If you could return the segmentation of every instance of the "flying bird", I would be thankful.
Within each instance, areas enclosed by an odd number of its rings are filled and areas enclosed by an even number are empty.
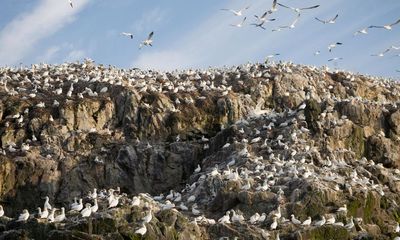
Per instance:
[[[240,28],[243,27],[244,22],[246,21],[247,17],[244,17],[244,18],[240,23],[236,24],[230,24],[231,26]]]
[[[257,20],[261,22],[264,21],[268,20],[267,19],[267,15],[269,14],[269,11],[267,11],[263,13],[264,14],[260,16],[262,17],[260,17],[256,15],[254,15]]]
[[[272,8],[271,9],[269,12],[271,13],[277,11],[276,4],[277,6],[277,0],[274,0],[272,4]]]
[[[134,35],[131,33],[123,32],[120,34],[131,38],[132,40]]]
[[[298,21],[301,15],[299,14],[301,13],[299,13],[296,18],[292,23],[290,26],[281,26],[278,28],[288,28],[292,29],[295,28],[295,25]]]
[[[329,52],[333,51],[331,50],[337,47],[338,45],[342,45],[344,43],[338,42],[334,43],[333,43],[328,46],[328,48]]]
[[[332,58],[327,61],[329,62],[334,61],[343,60],[343,58],[341,57],[334,57],[336,58]]]
[[[400,50],[400,45],[399,47],[393,46],[391,46],[391,49],[398,50]]]
[[[152,38],[154,34],[153,30],[148,36],[148,38],[142,42],[139,46],[139,50],[140,49],[144,46],[152,46],[153,41]]]
[[[276,57],[274,56],[278,56],[281,54],[278,53],[274,53],[276,54],[273,54],[266,56],[266,59],[270,59]]]
[[[391,24],[386,25],[382,26],[378,26],[374,25],[369,26],[369,28],[383,28],[387,30],[391,30],[393,26],[394,26],[400,23],[400,19],[397,20],[397,21]]]
[[[72,0],[69,0],[69,5],[70,3],[71,8],[73,8],[73,5]]]
[[[320,55],[320,51],[319,50],[315,52],[314,55],[315,56]]]
[[[228,9],[219,9],[224,11],[228,11],[232,12],[235,16],[241,16],[243,15],[243,11],[248,9],[249,8],[251,7],[249,6],[246,7],[238,10]]]
[[[249,24],[254,26],[256,27],[259,27],[265,30],[265,27],[263,26],[265,23],[274,21],[277,19],[267,19],[265,20],[264,20],[259,23],[255,23]]]
[[[283,7],[286,8],[290,9],[296,12],[297,13],[299,13],[304,10],[314,9],[319,7],[321,5],[317,5],[308,7],[300,8],[296,8],[284,5],[280,3],[277,3],[278,5]]]
[[[384,51],[380,53],[376,54],[372,54],[371,56],[382,57],[386,54],[385,53],[389,52],[391,49],[392,48],[389,48]]]
[[[334,18],[327,20],[322,20],[316,17],[315,18],[316,20],[324,24],[334,24],[339,15],[337,13],[336,16]]]
[[[369,27],[365,28],[364,28],[355,32],[354,35],[355,36],[361,34],[368,34],[367,29],[371,28]]]

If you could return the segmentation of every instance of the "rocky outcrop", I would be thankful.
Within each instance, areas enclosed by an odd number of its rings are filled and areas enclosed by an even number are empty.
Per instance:
[[[283,239],[390,239],[395,236],[394,227],[400,219],[399,197],[400,181],[399,107],[400,87],[396,82],[343,72],[338,72],[284,63],[268,65],[260,64],[246,65],[225,69],[163,73],[151,71],[122,70],[86,62],[82,64],[46,65],[35,65],[30,69],[0,68],[0,142],[2,154],[0,158],[0,204],[4,207],[7,218],[0,218],[0,239],[141,239],[135,232],[145,212],[155,208],[153,220],[146,225],[147,232],[143,239],[217,239],[223,237],[245,239],[272,239],[278,235]],[[52,205],[68,207],[74,197],[83,198],[94,188],[103,189],[120,187],[121,200],[118,209],[108,209],[106,199],[100,199],[100,211],[83,220],[78,214],[68,213],[64,223],[50,223],[32,218],[25,222],[14,221],[23,208],[33,212],[43,202],[42,197],[49,196]],[[177,206],[162,210],[168,203],[166,199],[155,201],[147,195],[139,195],[143,203],[138,207],[130,207],[132,196],[143,192],[151,195],[168,194],[172,189],[176,194],[170,200]],[[334,217],[345,226],[353,216],[355,226],[348,229],[340,224],[313,225],[322,218]],[[314,224],[306,226],[292,224],[289,217],[293,214],[303,222],[310,216]],[[279,207],[281,211],[276,230],[269,228]],[[264,213],[264,221],[250,223],[250,217]],[[231,223],[217,223],[229,211]],[[335,211],[345,203],[348,209],[344,214]],[[232,216],[244,216],[242,220],[234,221]],[[181,202],[188,206],[187,210],[179,206]]]

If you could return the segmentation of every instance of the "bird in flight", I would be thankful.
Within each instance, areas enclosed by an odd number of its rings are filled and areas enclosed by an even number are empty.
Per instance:
[[[139,46],[139,50],[140,49],[144,46],[152,46],[153,41],[152,38],[154,34],[153,30],[148,36],[148,38],[142,42]]]
[[[274,21],[277,19],[267,19],[265,20],[264,20],[259,23],[255,23],[249,24],[254,26],[256,27],[259,27],[265,30],[265,27],[263,26],[265,23]]]
[[[304,10],[314,9],[319,7],[321,5],[317,5],[308,7],[300,8],[296,8],[284,5],[280,3],[277,3],[278,5],[283,7],[286,8],[290,9],[296,12],[297,13],[299,13]]]
[[[337,47],[338,45],[342,45],[344,43],[338,42],[334,43],[333,43],[328,46],[328,48],[329,52],[333,51],[331,50]]]
[[[291,29],[295,28],[295,25],[298,21],[301,15],[300,16],[300,12],[295,19],[291,24],[292,25],[286,26],[281,26],[278,28],[284,29],[282,28],[287,28]]]
[[[316,17],[315,18],[316,20],[324,24],[334,24],[339,15],[337,13],[336,16],[334,18],[327,20],[322,20]]]
[[[70,3],[71,8],[73,8],[73,5],[72,0],[69,0],[69,5]]]
[[[277,11],[276,4],[277,6],[277,0],[274,0],[272,6],[271,10],[269,12],[271,13]]]
[[[246,21],[247,17],[244,17],[244,18],[240,23],[236,24],[230,24],[231,26],[240,28],[243,27],[244,22]]]
[[[334,57],[336,58],[332,58],[327,61],[329,62],[334,61],[343,60],[343,58],[339,57]]]
[[[249,6],[246,7],[238,10],[228,9],[219,9],[224,11],[228,11],[232,12],[235,16],[241,16],[243,15],[243,11],[248,9],[251,7]]]
[[[131,33],[123,32],[120,34],[131,38],[132,40],[134,35]]]
[[[367,29],[371,27],[366,27],[368,28],[364,28],[355,32],[354,35],[355,36],[361,34],[368,34]]]
[[[278,56],[281,54],[278,53],[274,53],[276,54],[273,54],[266,56],[266,59],[270,59],[276,57],[274,56]]]
[[[369,28],[383,28],[387,30],[391,30],[393,26],[394,26],[400,23],[400,19],[397,20],[397,21],[391,24],[386,25],[382,26],[378,26],[374,25],[369,26]]]
[[[371,56],[382,57],[384,57],[385,53],[389,52],[391,49],[392,48],[389,48],[384,51],[380,53],[376,54],[372,54]]]

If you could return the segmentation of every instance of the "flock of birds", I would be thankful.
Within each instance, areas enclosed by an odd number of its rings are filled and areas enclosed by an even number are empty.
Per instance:
[[[316,5],[305,7],[296,7],[288,6],[278,2],[277,0],[273,0],[271,8],[263,12],[260,16],[254,15],[256,22],[250,23],[250,25],[266,30],[265,25],[278,19],[271,17],[276,11],[277,13],[279,7],[291,10],[295,13],[295,17],[291,23],[287,25],[279,26],[278,28],[271,30],[276,33],[285,29],[294,29],[304,11],[312,10],[320,7],[320,5]],[[230,9],[224,8],[220,10],[227,11],[238,17],[243,17],[242,20],[240,22],[230,25],[234,27],[241,28],[245,26],[246,20],[249,18],[246,16],[243,18],[244,14],[251,6],[247,6],[240,9]],[[395,22],[380,26],[381,25],[371,25],[355,32],[354,35],[364,34],[368,34],[368,29],[380,29],[391,30],[400,23],[400,19]],[[336,14],[334,17],[326,19],[315,17],[315,20],[323,24],[335,24],[337,19],[339,18],[339,14]],[[139,45],[139,49],[145,46],[152,46],[154,32],[151,32],[146,39],[142,41]],[[399,50],[400,47],[392,46],[382,52],[374,54],[371,54],[371,56],[380,57],[384,57],[388,52],[393,51]],[[127,32],[122,32],[121,35],[125,36],[131,39],[134,39],[134,34]],[[329,59],[328,58],[328,62],[335,62],[344,59],[341,57],[333,57]],[[333,51],[331,50],[338,45],[342,45],[342,43],[338,44],[334,43],[328,46],[329,53]],[[266,58],[269,59],[281,54],[278,53],[267,56]],[[72,9],[73,7],[72,0],[69,0],[69,3]],[[318,55],[322,52],[318,50],[313,55]],[[396,54],[395,56],[400,56],[400,54]],[[400,72],[400,70],[396,70],[396,72]],[[333,45],[335,47],[330,47]]]
[[[247,119],[242,119],[233,125],[237,130],[235,138],[227,141],[219,150],[230,155],[226,160],[214,166],[207,166],[207,158],[193,170],[194,180],[181,190],[172,190],[166,195],[152,196],[144,194],[122,201],[126,196],[118,190],[102,190],[98,195],[96,189],[86,198],[91,201],[84,204],[83,199],[75,200],[70,206],[70,211],[65,213],[65,206],[57,216],[47,197],[42,210],[38,208],[36,217],[51,222],[62,222],[77,216],[85,218],[92,216],[98,211],[111,209],[127,205],[134,207],[145,201],[148,209],[135,233],[143,235],[147,233],[147,226],[157,211],[172,209],[181,211],[192,219],[192,224],[249,224],[259,227],[262,235],[267,239],[273,234],[278,240],[280,231],[291,225],[300,230],[327,225],[336,225],[355,232],[355,225],[363,226],[362,217],[350,215],[345,201],[316,218],[311,216],[304,217],[288,214],[288,206],[301,199],[292,198],[302,189],[289,190],[288,186],[294,181],[301,181],[322,189],[354,195],[358,192],[367,196],[371,191],[382,196],[391,195],[393,190],[375,181],[373,171],[384,171],[386,176],[394,181],[400,181],[400,171],[396,169],[388,169],[364,158],[357,161],[349,160],[344,157],[352,154],[352,150],[344,149],[330,150],[329,157],[312,160],[311,155],[319,156],[319,148],[311,138],[310,131],[305,121],[304,110],[306,106],[305,101],[295,109],[287,109],[282,112],[261,109],[261,104],[256,106]],[[110,86],[122,86],[135,89],[139,94],[152,93],[191,93],[176,98],[165,111],[177,112],[186,105],[207,98],[201,94],[209,91],[223,97],[233,93],[232,83],[243,85],[246,78],[256,78],[262,86],[273,78],[271,68],[282,73],[303,75],[318,82],[318,88],[310,87],[304,98],[309,99],[317,93],[325,99],[343,103],[357,101],[366,104],[377,104],[384,109],[391,103],[371,101],[357,97],[342,98],[331,91],[335,87],[324,81],[327,69],[296,65],[289,63],[271,64],[268,68],[263,64],[249,64],[223,69],[191,70],[167,72],[143,71],[136,69],[127,70],[95,65],[90,60],[82,64],[49,65],[45,64],[35,65],[28,69],[0,68],[0,85],[4,93],[11,96],[17,95],[33,104],[32,108],[43,108],[49,104],[56,107],[65,103],[54,100],[47,100],[49,95],[62,96],[65,102],[76,99],[101,97],[107,94]],[[255,193],[270,192],[275,198],[271,203],[276,209],[269,212],[243,212],[238,209],[231,209],[222,216],[210,216],[204,202],[211,202],[220,190],[233,182],[240,184],[238,191],[246,191]],[[320,125],[330,129],[344,125],[349,121],[346,116],[336,116],[332,105],[319,115]],[[11,142],[2,152],[7,155],[17,151],[27,152],[31,151],[29,144],[39,140],[44,141],[47,136],[33,136],[19,146]],[[30,107],[24,110],[4,117],[6,126],[25,126]],[[399,97],[394,81],[374,79],[369,83],[373,87],[381,87],[392,89],[391,94]],[[197,141],[205,150],[209,149],[213,140],[204,136]],[[21,222],[28,221],[32,216],[26,208],[15,220]],[[347,72],[346,79],[350,82],[356,81],[356,75]],[[398,223],[393,223],[393,232],[400,233]],[[108,84],[102,86],[96,90],[97,83]],[[59,121],[50,116],[49,122]],[[143,103],[144,107],[151,109],[151,105]],[[0,215],[4,215],[4,210],[0,206]],[[181,141],[178,134],[175,141]],[[85,87],[76,88],[77,84]],[[288,92],[284,96],[288,96],[292,93]],[[104,206],[101,210],[99,204]]]

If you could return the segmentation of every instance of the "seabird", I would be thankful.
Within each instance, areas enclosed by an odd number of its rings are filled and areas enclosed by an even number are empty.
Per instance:
[[[309,7],[300,8],[296,8],[284,5],[280,3],[276,3],[279,5],[286,8],[291,9],[297,13],[299,13],[304,10],[314,9],[319,7],[320,5],[311,6]]]
[[[273,57],[278,56],[281,54],[277,53],[274,53],[276,54],[273,54],[266,56],[266,59],[275,58]]]
[[[225,215],[218,220],[219,223],[230,223],[230,211],[227,211]]]
[[[142,218],[143,222],[145,223],[149,223],[152,219],[152,211],[150,208],[150,210],[146,216]]]
[[[50,213],[48,217],[47,218],[48,222],[54,222],[55,220],[55,215],[54,217],[56,209],[53,208]]]
[[[265,23],[274,21],[277,19],[265,19],[267,20],[263,20],[259,23],[255,23],[249,24],[254,26],[256,27],[259,27],[265,30],[265,27],[263,26]]]
[[[85,206],[85,207],[81,212],[81,216],[84,217],[89,217],[91,214],[91,205],[90,203],[86,203]]]
[[[82,199],[79,199],[79,203],[75,204],[72,204],[71,207],[71,211],[81,211],[83,207]]]
[[[22,210],[24,211],[19,215],[17,222],[25,221],[28,220],[29,216],[29,213],[27,209]]]
[[[384,57],[385,53],[389,52],[391,49],[390,47],[389,49],[387,49],[384,51],[380,53],[376,54],[372,54],[371,56],[382,57]]]
[[[354,227],[353,216],[351,216],[350,220],[351,221],[344,226],[347,230],[351,231],[350,230]]]
[[[154,34],[153,30],[148,36],[146,40],[145,40],[139,45],[139,49],[140,49],[144,46],[152,46],[153,41],[152,38]]]
[[[0,205],[0,217],[3,217],[4,215],[4,211],[2,205]]]
[[[300,225],[301,223],[301,221],[295,218],[294,214],[292,214],[291,217],[291,222],[296,225]]]
[[[270,226],[270,230],[275,230],[276,229],[278,224],[277,219],[277,217],[274,217],[273,220],[273,222]]]
[[[301,224],[304,226],[309,226],[311,223],[311,217],[309,217]]]
[[[69,4],[71,7],[72,9],[73,7],[73,5],[72,0],[69,0]]]
[[[38,211],[39,218],[44,219],[46,219],[48,217],[49,213],[47,208],[45,207],[43,211],[42,212],[40,207],[39,206]]]
[[[315,223],[314,225],[318,227],[319,226],[321,226],[325,224],[326,222],[326,220],[324,216],[322,216],[322,219],[316,222]]]
[[[368,34],[367,29],[371,27],[366,27],[368,28],[364,28],[355,32],[354,35],[355,36],[361,34]]]
[[[286,26],[282,26],[278,27],[281,29],[284,28],[288,28],[292,29],[295,28],[295,25],[298,21],[301,15],[300,12],[295,19],[291,24],[292,25]]]
[[[133,39],[134,35],[131,33],[123,32],[120,34],[131,38],[132,39]]]
[[[272,7],[270,11],[273,12],[277,11],[276,4],[277,6],[277,0],[273,0]]]
[[[236,27],[240,28],[243,27],[244,22],[246,21],[247,17],[244,17],[242,21],[240,23],[236,24],[230,24],[230,26]]]
[[[91,211],[92,213],[97,212],[98,208],[98,204],[97,199],[94,199],[94,204],[95,205],[91,206]]]
[[[251,7],[249,6],[246,7],[241,9],[236,11],[237,10],[229,9],[219,9],[223,11],[228,11],[232,12],[235,16],[241,16],[243,15],[243,11],[248,9],[249,8]]]
[[[196,169],[194,171],[195,173],[199,173],[201,170],[201,166],[198,164]]]
[[[54,222],[63,222],[61,221],[65,220],[65,209],[63,206],[61,209],[61,214],[57,216],[54,218]]]
[[[336,16],[334,18],[327,20],[322,20],[316,17],[315,18],[316,20],[324,24],[334,24],[339,15],[337,13]]]
[[[49,203],[49,198],[47,195],[45,198],[44,209],[46,209],[46,208],[50,210],[52,209],[51,205]]]
[[[134,196],[131,203],[131,206],[139,206],[140,204],[140,198],[136,196]],[[155,200],[154,197],[153,199]]]
[[[397,20],[397,21],[391,24],[386,25],[382,26],[372,25],[368,27],[370,28],[383,28],[387,30],[391,30],[393,26],[394,26],[400,23],[400,19]]]
[[[333,43],[328,46],[328,48],[329,52],[333,51],[331,50],[337,47],[339,45],[343,45],[343,43],[339,42],[335,42],[337,43]]]
[[[341,57],[336,57],[334,58],[328,59],[328,62],[334,61],[343,60],[343,58]]]
[[[138,234],[142,235],[142,236],[146,234],[147,230],[147,229],[144,222],[142,223],[142,227],[136,230],[135,233]]]

